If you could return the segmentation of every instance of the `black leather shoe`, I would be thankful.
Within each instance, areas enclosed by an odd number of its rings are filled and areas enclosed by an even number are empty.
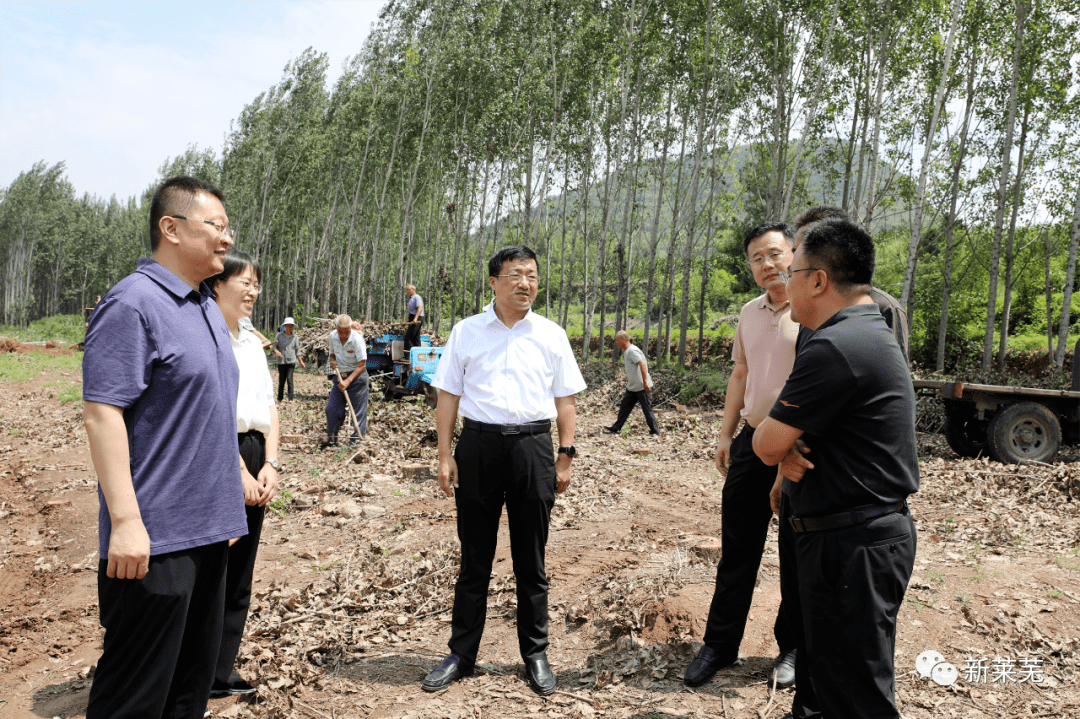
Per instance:
[[[606,427],[602,427],[603,431],[610,434],[618,434],[621,430],[616,429],[612,427],[608,427],[604,426]]]
[[[718,652],[707,646],[703,646],[697,656],[688,667],[684,676],[684,681],[688,686],[695,687],[706,683],[721,668],[733,664],[737,657],[722,657]]]
[[[777,659],[774,668],[770,677],[770,685],[774,682],[777,689],[794,686],[796,681],[795,666],[797,650],[794,649],[781,653]]]
[[[465,664],[464,660],[456,654],[449,654],[438,667],[427,675],[422,684],[423,690],[430,692],[440,691],[448,687],[458,679],[472,675],[474,670],[473,666]]]
[[[545,655],[533,659],[525,660],[525,672],[528,682],[533,690],[539,695],[544,696],[551,694],[557,688],[557,679],[551,669]]]
[[[218,698],[239,695],[247,695],[255,692],[256,688],[241,678],[235,670],[231,674],[228,681],[224,683],[214,682],[211,688],[210,698]]]

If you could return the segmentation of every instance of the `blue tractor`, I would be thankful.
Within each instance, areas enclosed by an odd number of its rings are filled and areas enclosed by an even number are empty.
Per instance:
[[[430,385],[443,351],[443,347],[432,347],[429,335],[420,336],[421,346],[413,347],[406,358],[404,347],[404,335],[384,334],[372,341],[368,351],[367,366],[372,383],[378,381],[382,383],[384,399],[389,400],[411,395],[424,395],[424,402],[428,407],[436,408],[438,391]]]

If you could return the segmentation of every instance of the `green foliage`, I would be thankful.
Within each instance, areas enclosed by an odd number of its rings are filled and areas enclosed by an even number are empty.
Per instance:
[[[687,404],[696,400],[707,399],[714,401],[725,396],[728,382],[731,372],[702,370],[694,372],[688,372],[680,384],[679,391],[679,402]]]
[[[219,149],[190,147],[162,163],[154,183],[127,201],[76,195],[62,164],[36,163],[0,192],[0,322],[20,328],[41,317],[78,314],[148,255],[147,205],[158,179],[189,173],[223,186],[239,246],[261,260],[266,288],[252,317],[257,327],[276,327],[282,319],[344,311],[373,320],[403,320],[403,283],[414,282],[425,297],[430,330],[477,311],[491,299],[484,260],[499,246],[523,241],[539,250],[543,284],[534,310],[564,322],[572,334],[596,337],[601,322],[636,328],[648,316],[651,337],[664,330],[680,347],[759,292],[747,269],[739,238],[751,226],[792,216],[812,203],[841,205],[874,232],[878,248],[876,284],[911,302],[912,356],[921,367],[933,367],[942,341],[948,368],[964,373],[980,362],[990,307],[990,340],[1006,336],[1008,348],[1034,352],[1061,318],[1078,173],[1068,159],[1080,153],[1075,52],[1078,22],[1074,4],[1053,0],[1031,5],[1022,42],[1016,42],[1016,5],[790,2],[779,10],[759,3],[613,2],[538,3],[525,0],[401,0],[387,5],[369,36],[331,85],[327,54],[310,47],[285,66],[279,81],[246,102]],[[955,166],[957,189],[948,307],[945,312],[946,227]],[[1022,176],[1000,158],[1007,136],[1017,156],[1020,132],[1026,137]],[[928,141],[937,87],[947,88],[945,113]],[[957,108],[971,101],[966,148],[960,153]],[[990,269],[999,254],[1011,263],[1010,311],[1005,313],[1006,269]],[[1070,345],[1080,334],[1080,292],[1070,307]],[[944,61],[949,36],[956,38],[950,67]]]
[[[0,325],[0,336],[6,336],[25,342],[56,341],[62,344],[69,345],[77,344],[83,341],[85,334],[85,330],[83,317],[79,315],[59,315],[35,320],[24,327],[5,325]]]

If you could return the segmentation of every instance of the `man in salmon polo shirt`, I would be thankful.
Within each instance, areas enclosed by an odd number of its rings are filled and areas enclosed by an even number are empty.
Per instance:
[[[686,670],[684,680],[688,686],[698,686],[708,681],[718,669],[735,663],[745,629],[772,512],[769,495],[777,475],[777,467],[765,465],[753,452],[752,442],[755,428],[767,417],[793,366],[799,326],[791,320],[786,286],[782,272],[791,263],[793,236],[791,228],[782,222],[757,226],[746,235],[743,244],[755,282],[766,292],[743,306],[731,356],[735,365],[728,383],[721,435],[715,455],[716,469],[727,476],[722,493],[721,528],[722,556],[717,568],[715,588],[700,652]],[[774,636],[781,651],[773,673],[778,687],[794,684],[795,641],[787,625],[781,604],[774,626]],[[736,431],[745,419],[745,426],[736,437]]]

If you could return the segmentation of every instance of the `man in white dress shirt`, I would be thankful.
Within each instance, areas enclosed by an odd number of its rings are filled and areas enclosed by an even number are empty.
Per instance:
[[[518,642],[528,682],[539,695],[553,693],[558,682],[547,661],[548,618],[545,552],[550,514],[556,494],[564,492],[570,483],[576,418],[574,396],[587,388],[563,328],[530,310],[538,289],[538,262],[534,251],[521,245],[500,249],[489,261],[489,282],[496,299],[482,313],[462,320],[453,328],[432,383],[440,392],[436,413],[440,486],[448,496],[455,497],[462,562],[456,585],[448,656],[423,681],[425,691],[439,691],[473,672],[486,617],[488,589],[503,503],[507,510],[513,565],[517,586]],[[464,420],[456,451],[450,452],[457,414]],[[549,427],[555,419],[561,444],[555,455]]]

